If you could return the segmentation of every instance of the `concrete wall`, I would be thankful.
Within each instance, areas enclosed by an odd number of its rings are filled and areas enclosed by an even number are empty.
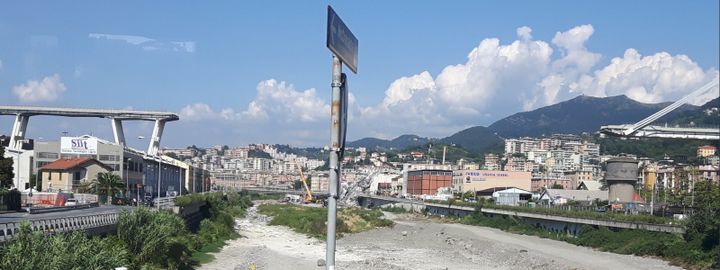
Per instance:
[[[17,190],[25,190],[26,185],[30,186],[29,185],[29,181],[34,169],[35,169],[33,162],[34,151],[22,150],[19,151],[6,147],[4,153],[1,153],[4,157],[13,159],[13,171],[15,175],[13,181],[13,185],[19,189]]]
[[[539,227],[554,232],[575,235],[581,232],[581,227],[585,225],[598,226],[626,229],[635,229],[683,234],[685,230],[683,227],[671,225],[638,223],[618,221],[600,220],[577,218],[555,216],[498,209],[484,208],[481,210],[483,215],[492,217],[497,216],[517,218],[530,225]],[[473,213],[476,209],[469,207],[429,203],[393,198],[362,196],[358,198],[359,205],[365,207],[381,207],[389,205],[396,205],[408,209],[412,209],[417,212],[426,211],[428,215],[449,216],[457,216],[462,217]]]

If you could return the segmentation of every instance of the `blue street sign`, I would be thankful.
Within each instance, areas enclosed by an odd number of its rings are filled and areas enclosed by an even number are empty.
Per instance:
[[[328,8],[327,35],[326,45],[342,62],[350,68],[352,72],[357,74],[358,50],[358,40],[331,7],[329,5]]]

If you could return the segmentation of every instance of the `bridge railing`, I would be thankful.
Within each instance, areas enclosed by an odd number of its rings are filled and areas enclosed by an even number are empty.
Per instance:
[[[30,229],[34,231],[39,231],[46,234],[51,234],[61,232],[66,232],[94,228],[116,224],[118,219],[118,213],[103,213],[99,214],[80,216],[43,219],[27,221],[0,223],[0,242],[4,242],[15,238],[19,232],[23,222],[29,222]]]
[[[174,207],[175,205],[175,201],[177,197],[162,197],[153,199],[154,206],[161,208],[162,209],[169,209]]]

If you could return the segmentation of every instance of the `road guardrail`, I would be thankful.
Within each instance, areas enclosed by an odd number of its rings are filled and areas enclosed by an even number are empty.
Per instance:
[[[20,231],[23,222],[27,222],[33,231],[39,231],[46,234],[51,234],[61,232],[65,232],[77,230],[94,228],[117,224],[118,213],[102,213],[98,214],[79,216],[54,218],[3,223],[0,223],[0,242],[4,242],[13,239]]]

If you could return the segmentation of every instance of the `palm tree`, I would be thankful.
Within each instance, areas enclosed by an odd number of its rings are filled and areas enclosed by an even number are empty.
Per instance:
[[[110,172],[102,172],[97,174],[97,178],[93,180],[82,185],[79,189],[83,192],[88,192],[95,193],[100,196],[105,196],[109,198],[114,194],[118,192],[123,192],[125,187],[124,184],[119,176]]]

